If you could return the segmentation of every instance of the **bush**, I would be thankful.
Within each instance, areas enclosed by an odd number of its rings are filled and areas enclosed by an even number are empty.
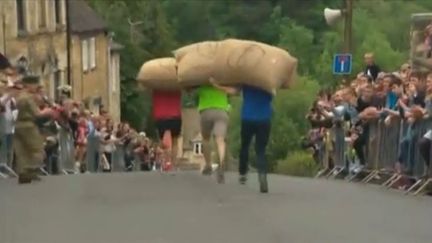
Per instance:
[[[305,151],[296,151],[288,156],[285,160],[281,160],[277,162],[277,166],[275,172],[278,174],[282,174],[295,176],[308,177],[312,177],[318,172],[318,167],[313,159],[312,155]]]

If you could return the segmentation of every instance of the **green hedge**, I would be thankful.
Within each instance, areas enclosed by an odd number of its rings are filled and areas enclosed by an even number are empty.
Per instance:
[[[282,174],[294,176],[308,177],[312,177],[318,172],[318,167],[313,159],[311,154],[306,151],[298,151],[289,155],[286,159],[278,161],[275,171],[278,174]]]

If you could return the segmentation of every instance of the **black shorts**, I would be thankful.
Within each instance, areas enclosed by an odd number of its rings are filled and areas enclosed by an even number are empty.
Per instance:
[[[158,132],[160,138],[162,138],[165,132],[166,131],[170,131],[172,136],[175,137],[179,137],[181,132],[182,121],[181,118],[174,118],[172,119],[168,119],[158,120],[156,121],[156,125]]]

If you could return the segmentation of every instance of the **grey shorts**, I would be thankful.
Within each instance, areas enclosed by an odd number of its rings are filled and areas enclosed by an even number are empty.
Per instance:
[[[227,112],[223,110],[219,109],[206,109],[200,113],[201,123],[201,132],[203,137],[206,138],[210,137],[212,134],[212,131],[215,136],[220,136],[225,137],[227,132],[229,120],[229,117]]]

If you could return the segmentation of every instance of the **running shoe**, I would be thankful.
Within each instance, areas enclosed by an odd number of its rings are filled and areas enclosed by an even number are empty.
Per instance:
[[[260,187],[260,192],[263,193],[268,193],[268,188],[267,175],[264,173],[260,173],[258,176]]]
[[[212,167],[208,166],[206,166],[202,171],[202,175],[204,175],[208,176],[212,174]]]
[[[239,179],[239,183],[242,185],[246,184],[247,180],[247,176],[245,175],[240,175]]]

